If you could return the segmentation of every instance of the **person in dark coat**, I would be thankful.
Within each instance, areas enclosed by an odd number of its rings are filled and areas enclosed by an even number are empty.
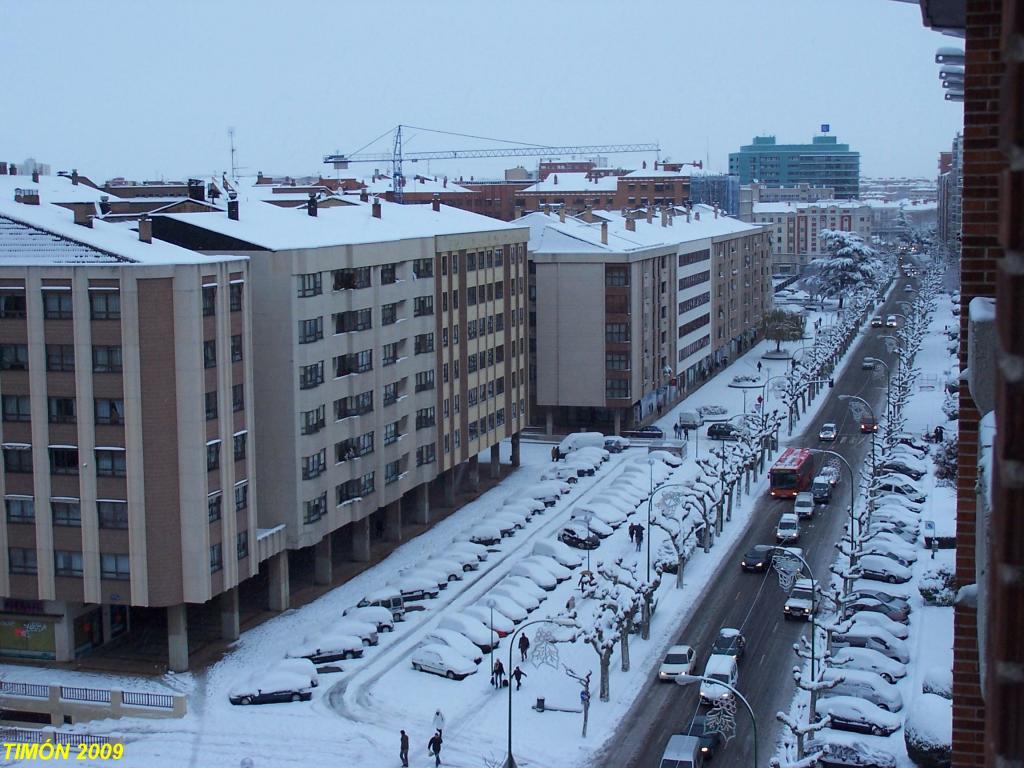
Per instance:
[[[442,738],[440,732],[436,732],[432,738],[428,741],[428,752],[435,757],[435,768],[441,765],[440,754],[442,743]]]
[[[524,672],[517,665],[512,673],[512,678],[514,678],[516,682],[516,691],[520,690],[521,686],[521,678],[529,676]]]
[[[637,524],[635,534],[636,550],[638,553],[641,549],[644,534],[644,530],[643,525]]]
[[[636,532],[636,525],[632,523],[629,525],[628,532],[630,541],[633,543]]]
[[[494,664],[493,669],[492,681],[495,687],[500,689],[504,680],[505,674],[505,669],[500,659],[497,659]]]
[[[559,460],[560,454],[558,446],[553,446],[551,453],[553,462],[557,462]]]
[[[409,764],[408,760],[409,746],[409,738],[407,733],[403,729],[400,732],[400,760],[401,758],[403,768],[408,768]]]
[[[527,659],[527,653],[530,646],[530,642],[526,634],[522,634],[519,639],[518,646],[521,653],[521,659],[524,663]]]

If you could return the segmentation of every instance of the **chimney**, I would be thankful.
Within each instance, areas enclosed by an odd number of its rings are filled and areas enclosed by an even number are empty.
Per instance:
[[[590,223],[594,220],[592,212],[592,205],[589,203],[587,203],[584,210],[583,214],[583,218],[586,222]]]
[[[95,210],[92,204],[76,204],[73,209],[74,219],[74,223],[91,229],[93,225],[92,221],[93,214],[89,212]]]
[[[701,212],[697,211],[695,212],[694,213],[694,217],[695,221],[700,221],[700,213]]]
[[[372,206],[372,215],[374,218],[381,219],[381,203],[379,197],[375,197]]]
[[[714,207],[714,218],[718,219],[718,214],[719,212],[717,204],[717,202]]]
[[[635,232],[636,229],[635,224],[635,219],[631,216],[626,219],[626,228],[628,231]]]
[[[652,223],[653,217],[653,206],[648,206],[646,210],[646,221],[648,224]]]
[[[443,187],[446,188],[447,188],[448,181],[448,177],[446,175],[443,179]]]
[[[559,212],[559,217],[560,223],[564,223],[565,221],[565,207],[564,205],[560,207]]]
[[[668,227],[668,211],[665,207],[661,211],[661,227]]]
[[[438,193],[434,193],[432,197],[432,210],[435,212],[439,212],[441,203],[440,199],[440,195]]]
[[[606,246],[608,242],[608,221],[601,221],[601,243]]]
[[[202,180],[189,178],[187,182],[188,198],[191,200],[201,202],[205,202],[205,188]]]
[[[686,219],[687,223],[691,223],[691,212],[689,207],[687,207],[686,212]]]
[[[316,217],[318,213],[318,206],[316,193],[310,191],[306,206],[308,215],[312,217]]]
[[[263,175],[262,171],[258,171],[256,184],[262,184],[264,179],[264,175]]]
[[[17,168],[16,164],[12,163],[9,167],[9,175],[13,175],[11,176],[17,175]]]
[[[646,161],[643,161],[642,164],[642,168],[645,169],[647,168],[647,164]]]
[[[39,171],[34,169],[32,172],[31,176],[33,184],[34,183],[39,183]]]
[[[0,161],[0,175],[8,175],[8,165],[6,161]]]
[[[229,193],[229,198],[227,206],[228,216],[230,220],[239,221],[239,203],[236,192]]]
[[[77,169],[72,169],[71,181],[73,185],[79,185],[79,175]]]
[[[368,202],[369,198],[367,189],[364,185],[360,190],[359,198],[361,202]]]
[[[15,188],[15,202],[28,205],[39,205],[40,202],[38,190],[34,189],[27,189]]]
[[[147,243],[152,243],[152,221],[145,213],[139,218],[138,227],[139,241]]]
[[[104,216],[110,213],[111,209],[111,206],[109,202],[109,195],[101,195],[99,204],[100,210],[101,215]]]
[[[554,174],[553,177],[553,184],[556,185],[558,184],[558,178],[557,174]]]

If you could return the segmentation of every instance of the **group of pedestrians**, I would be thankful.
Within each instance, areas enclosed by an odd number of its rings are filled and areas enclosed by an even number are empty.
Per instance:
[[[428,753],[435,758],[435,767],[441,765],[440,754],[443,741],[442,734],[445,724],[445,719],[440,709],[435,711],[433,719],[433,724],[435,732],[428,742]],[[410,743],[409,736],[403,728],[400,732],[400,758],[403,768],[408,768],[409,764],[409,753]]]
[[[510,681],[506,681],[506,671],[501,660],[497,659],[494,663],[492,670],[491,685],[497,689],[500,689],[508,685]],[[517,665],[511,673],[510,678],[516,682],[516,691],[521,690],[522,678],[529,676]],[[523,660],[525,661],[525,652],[523,652]]]
[[[635,543],[637,552],[641,551],[645,530],[643,525],[638,523],[634,524],[631,523],[629,527],[629,537],[631,541]]]

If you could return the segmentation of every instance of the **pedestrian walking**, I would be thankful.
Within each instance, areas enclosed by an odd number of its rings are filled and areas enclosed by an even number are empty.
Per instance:
[[[505,674],[505,669],[500,659],[498,659],[494,662],[492,681],[495,687],[496,688],[500,689],[503,685]]]
[[[403,729],[400,732],[400,760],[401,758],[403,768],[408,768],[409,764],[408,760],[409,746],[409,738],[407,733]]]
[[[518,646],[521,653],[521,659],[524,663],[527,659],[527,653],[530,646],[530,642],[526,634],[521,634],[519,641]]]
[[[557,445],[552,447],[551,454],[553,462],[557,462],[559,458],[559,450]]]
[[[689,438],[689,428],[684,426],[683,430],[683,434],[686,440],[690,439]]]
[[[512,677],[516,680],[516,691],[520,690],[521,686],[521,682],[522,678],[529,676],[524,672],[517,665],[512,673]]]
[[[638,553],[641,549],[644,534],[644,530],[643,525],[637,524],[635,536],[636,550]]]
[[[636,532],[636,525],[632,523],[629,525],[628,532],[630,541],[633,543]]]
[[[757,368],[759,374],[762,370],[762,363],[759,361],[758,360],[757,367]]]
[[[442,743],[441,731],[437,731],[428,743],[428,752],[435,757],[435,768],[441,765],[440,755]]]
[[[566,610],[570,613],[574,611],[575,607],[575,599],[574,595],[570,595],[567,601],[566,606]]]
[[[433,726],[438,733],[438,735],[442,733],[445,726],[445,719],[440,709],[436,709],[433,719]]]

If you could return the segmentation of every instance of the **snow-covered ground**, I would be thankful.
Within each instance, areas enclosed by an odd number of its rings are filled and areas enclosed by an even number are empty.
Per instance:
[[[945,548],[934,553],[924,548],[924,523],[932,520],[939,535],[952,535],[955,530],[956,504],[955,487],[937,481],[934,475],[935,468],[930,454],[925,460],[929,473],[919,483],[926,496],[921,515],[922,529],[917,544],[917,561],[912,565],[913,577],[907,584],[891,584],[863,580],[855,582],[854,587],[880,588],[892,594],[906,596],[912,607],[908,626],[910,635],[906,641],[910,654],[906,677],[896,683],[905,706],[897,713],[901,721],[910,714],[922,696],[922,686],[926,678],[938,672],[951,674],[953,655],[953,608],[925,605],[918,589],[925,572],[944,564],[954,568],[955,550]],[[942,407],[945,395],[943,385],[956,370],[956,358],[950,353],[946,330],[958,328],[957,319],[952,313],[953,302],[948,294],[940,294],[936,300],[936,309],[914,362],[921,372],[913,394],[904,409],[907,431],[919,436],[941,425],[948,436],[956,434],[957,422],[946,419]],[[855,742],[889,752],[895,757],[898,768],[910,768],[915,765],[908,756],[904,739],[904,729],[900,728],[888,736],[872,736],[826,728],[819,737],[829,741],[849,743]],[[800,722],[807,723],[808,693],[799,690],[789,713]],[[795,758],[792,736],[783,728],[780,738],[778,756],[784,760]],[[948,730],[949,724],[936,723],[939,731]]]
[[[246,675],[275,663],[306,637],[324,632],[364,595],[392,581],[398,572],[433,555],[442,556],[452,541],[509,499],[522,495],[550,465],[550,445],[523,443],[521,467],[495,488],[393,552],[385,561],[305,606],[284,613],[247,632],[219,662],[209,669],[164,678],[166,687],[189,695],[188,716],[177,720],[120,719],[83,724],[75,730],[120,735],[127,743],[123,765],[151,768],[233,766],[250,757],[256,768],[330,764],[372,767],[397,765],[399,728],[412,735],[412,765],[427,764],[426,741],[432,733],[434,711],[441,708],[446,718],[442,759],[446,765],[482,767],[505,753],[508,691],[498,692],[489,684],[489,660],[485,657],[477,673],[457,682],[411,670],[410,655],[445,614],[478,603],[539,540],[553,540],[574,509],[598,499],[631,471],[639,478],[648,478],[647,449],[637,446],[611,458],[593,478],[583,478],[554,507],[535,517],[522,531],[498,544],[481,568],[450,586],[387,634],[359,660],[339,662],[343,672],[322,675],[311,702],[243,707],[230,705],[227,692]],[[662,583],[649,640],[631,639],[631,672],[621,673],[618,650],[612,660],[610,703],[598,702],[598,660],[595,651],[584,643],[557,644],[560,665],[593,673],[588,739],[580,738],[581,714],[533,711],[532,704],[542,695],[550,706],[579,707],[579,686],[559,668],[526,662],[522,692],[513,695],[516,756],[522,766],[589,766],[661,659],[685,614],[697,601],[724,555],[746,526],[750,497],[739,497],[739,505],[711,553],[696,552],[687,565],[684,589],[676,589],[671,574]],[[763,379],[786,372],[789,360],[761,360],[774,343],[761,343],[733,362],[727,369],[657,421],[670,434],[678,413],[711,404],[724,406],[731,415],[743,411],[743,391],[728,386],[734,375],[756,373],[759,360]],[[623,524],[590,555],[594,563],[621,558],[645,571],[646,545],[638,553]],[[555,615],[564,609],[570,595],[581,596],[575,575],[548,594],[529,620]],[[74,675],[73,683],[151,691],[154,681]],[[656,480],[677,484],[697,474],[693,453],[677,470],[658,469]],[[72,682],[70,672],[34,669],[33,674],[53,681]],[[832,321],[831,313],[811,312],[808,321],[809,333],[820,316],[824,326]],[[25,680],[25,667],[0,667],[0,674]],[[650,551],[657,553],[664,533],[654,528]],[[631,519],[647,525],[644,504]],[[804,418],[812,418],[824,400],[820,395]],[[747,405],[750,409],[761,389],[747,390]],[[497,651],[508,665],[508,640]],[[753,498],[764,491],[764,480],[752,489]],[[713,442],[701,436],[702,456]],[[768,409],[782,407],[769,395]],[[534,640],[537,626],[525,631]],[[801,343],[783,345],[797,351]]]

